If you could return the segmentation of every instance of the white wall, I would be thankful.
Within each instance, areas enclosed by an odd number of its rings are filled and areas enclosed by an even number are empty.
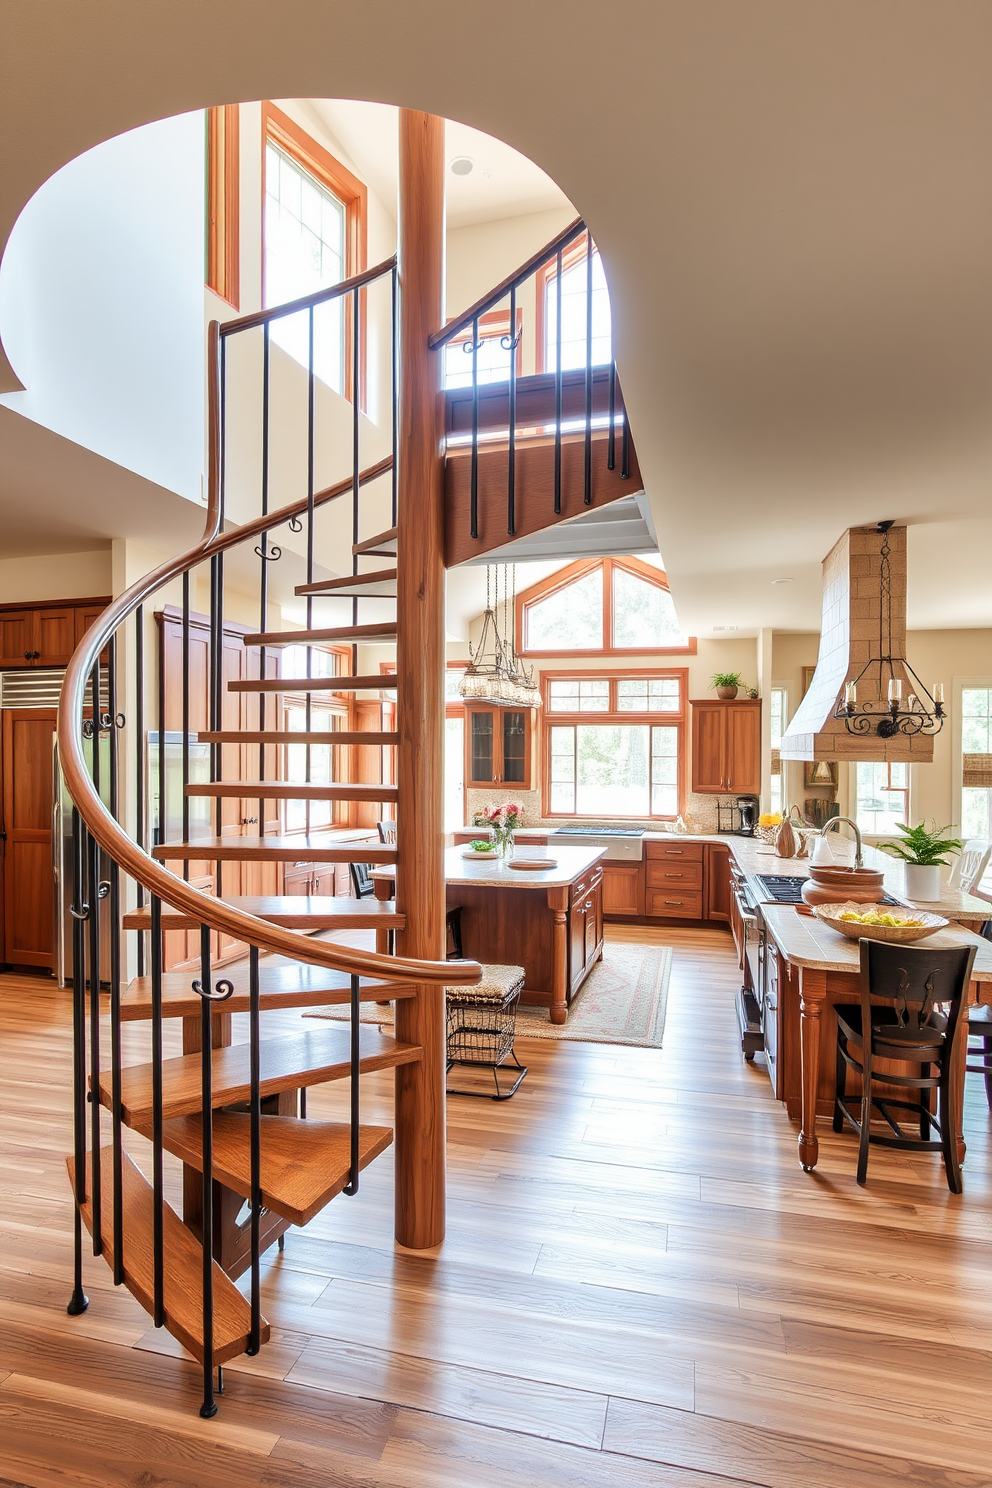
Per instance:
[[[204,251],[204,121],[200,111],[146,126],[103,143],[67,164],[46,182],[26,206],[13,231],[0,271],[0,333],[25,391],[2,396],[6,406],[163,486],[198,502],[201,484],[204,413],[202,298]]]
[[[88,551],[0,560],[0,603],[35,603],[45,600],[73,599],[112,594],[111,546],[107,544],[104,548]]]

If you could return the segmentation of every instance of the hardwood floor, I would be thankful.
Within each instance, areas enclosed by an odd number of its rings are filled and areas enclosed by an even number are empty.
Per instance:
[[[357,1199],[340,1198],[263,1262],[270,1345],[225,1367],[226,1393],[214,1421],[198,1418],[199,1371],[123,1289],[116,1292],[104,1261],[86,1258],[87,1313],[68,1319],[72,1221],[64,1158],[69,1146],[69,999],[40,978],[0,977],[4,1194],[0,1227],[3,1346],[0,1377],[4,1479],[27,1485],[348,1488],[861,1488],[988,1488],[992,1475],[991,1123],[980,1081],[968,1082],[966,1193],[949,1196],[938,1159],[873,1150],[867,1190],[856,1188],[854,1139],[823,1132],[817,1173],[804,1176],[796,1160],[796,1131],[774,1100],[763,1067],[741,1062],[733,1006],[737,970],[724,932],[609,928],[611,939],[651,937],[676,946],[665,1045],[661,1051],[546,1041],[520,1042],[530,1074],[510,1103],[450,1098],[448,1240],[436,1256],[406,1254],[393,1246],[391,1152],[366,1169]],[[392,1073],[363,1079],[363,1121],[390,1121]],[[347,1085],[311,1090],[312,1116],[344,1115]],[[141,1059],[146,1027],[126,1024],[127,1058]],[[291,1033],[300,1015],[287,1009],[265,1023]],[[169,1186],[179,1189],[177,1164],[167,1157]],[[131,1137],[128,1146],[140,1163],[147,1145]]]

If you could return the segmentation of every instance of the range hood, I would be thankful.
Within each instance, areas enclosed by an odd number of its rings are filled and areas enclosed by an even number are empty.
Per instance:
[[[823,562],[823,595],[820,646],[814,677],[781,741],[781,760],[810,761],[933,762],[933,736],[922,733],[881,738],[876,733],[852,734],[835,712],[844,698],[846,683],[855,680],[872,657],[879,656],[883,602],[880,554],[886,536],[890,552],[890,594],[885,597],[889,637],[888,652],[894,657],[905,656],[906,614],[906,527],[893,525],[886,533],[875,526],[848,528]],[[896,660],[893,675],[903,682],[906,693],[914,691],[917,685]],[[878,682],[879,668],[872,667],[864,680]],[[859,698],[865,684],[859,682]]]

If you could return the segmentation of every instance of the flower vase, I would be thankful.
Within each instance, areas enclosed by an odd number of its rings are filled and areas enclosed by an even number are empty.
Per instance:
[[[513,845],[513,830],[505,827],[493,827],[493,833],[495,850],[500,857],[504,859],[508,858],[512,855]]]

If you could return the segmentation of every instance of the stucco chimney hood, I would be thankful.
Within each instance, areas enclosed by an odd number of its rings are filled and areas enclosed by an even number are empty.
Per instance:
[[[877,526],[848,528],[823,562],[822,626],[816,669],[808,689],[780,742],[781,760],[812,761],[933,762],[933,736],[922,733],[881,738],[875,733],[851,734],[843,719],[834,716],[849,681],[854,681],[870,659],[878,656],[883,597],[880,575],[880,553],[885,534]],[[892,526],[887,532],[891,570],[891,612],[889,653],[894,657],[905,656],[906,610],[906,526]],[[916,691],[916,685],[897,661],[894,670],[906,693]],[[872,667],[864,680],[878,684],[878,668]]]

